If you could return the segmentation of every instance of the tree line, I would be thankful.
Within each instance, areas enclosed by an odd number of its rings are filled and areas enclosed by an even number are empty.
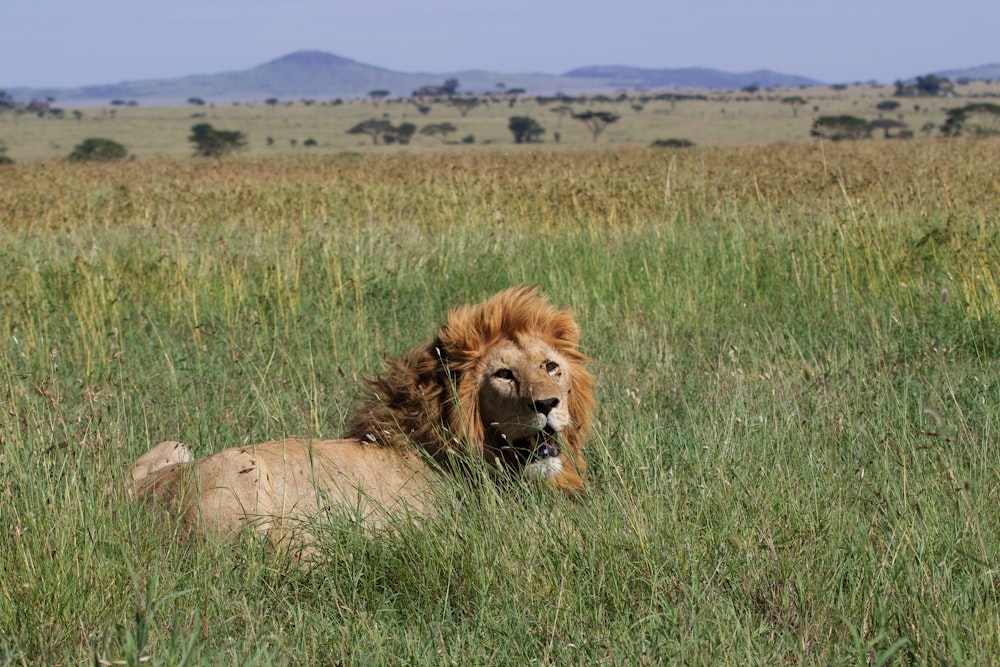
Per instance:
[[[538,104],[545,105],[562,120],[567,117],[584,125],[595,143],[606,129],[620,120],[622,116],[612,111],[587,109],[578,112],[573,105],[631,102],[631,109],[639,114],[648,101],[669,101],[673,111],[680,100],[711,99],[703,94],[668,93],[633,96],[622,93],[613,97],[605,95],[579,96],[562,95],[533,97]],[[883,117],[882,113],[895,112],[901,105],[895,98],[878,102],[879,118],[870,120],[851,115],[827,115],[815,117],[810,130],[810,136],[835,141],[867,139],[879,131],[884,138],[909,138],[915,134],[899,114],[897,119]],[[1000,135],[1000,105],[984,102],[975,102],[948,110],[944,124],[925,123],[919,130],[929,135],[937,130],[945,137],[979,137]],[[409,144],[416,135],[436,138],[448,144],[460,128],[450,122],[429,123],[420,128],[413,122],[394,123],[386,119],[373,118],[356,124],[347,130],[348,134],[368,136],[374,145]],[[245,133],[235,130],[220,130],[207,123],[191,126],[190,142],[197,157],[221,157],[245,148],[248,143]],[[426,86],[413,92],[411,101],[423,116],[431,110],[423,101],[430,99],[456,108],[463,118],[478,106],[498,101],[491,96],[459,95],[457,80],[450,79],[440,86]],[[88,138],[74,148],[67,158],[72,161],[108,161],[128,157],[127,149],[113,140],[102,138]],[[896,81],[894,97],[945,97],[954,95],[954,85],[946,78],[928,75],[909,82]],[[507,127],[514,143],[533,143],[541,141],[548,131],[537,119],[526,115],[509,116]],[[42,117],[62,118],[64,114],[51,100],[16,103],[9,94],[0,90],[0,112],[34,113]],[[801,94],[774,98],[791,107],[793,118],[808,102]],[[684,138],[653,141],[654,146],[684,147],[692,143]],[[526,91],[508,88],[503,92],[511,104]],[[388,91],[376,90],[368,94],[377,104],[389,96]],[[13,161],[5,155],[6,147],[0,141],[0,164],[8,164]],[[200,98],[190,98],[188,104],[203,106],[206,102]],[[474,144],[475,138],[468,134],[461,142]],[[307,139],[303,146],[318,145],[313,139]],[[759,98],[759,90],[742,90]],[[552,140],[558,143],[562,137],[554,131]],[[267,104],[279,104],[278,99],[268,99]],[[83,112],[74,111],[78,120]],[[274,143],[268,136],[268,146]]]

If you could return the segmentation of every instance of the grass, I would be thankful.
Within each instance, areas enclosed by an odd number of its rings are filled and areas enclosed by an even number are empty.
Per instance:
[[[643,149],[488,151],[232,160],[219,163],[157,160],[111,165],[19,164],[0,172],[0,583],[0,664],[128,663],[188,664],[726,664],[988,663],[1000,650],[997,591],[1000,304],[995,142],[913,142],[656,150]],[[160,439],[183,439],[200,454],[285,434],[337,436],[361,373],[430,336],[448,308],[522,281],[539,283],[554,301],[577,312],[600,389],[597,433],[588,450],[594,493],[578,505],[530,488],[490,494],[378,537],[339,520],[323,528],[320,566],[304,573],[250,538],[235,546],[178,541],[173,524],[124,496],[123,472],[135,456]]]

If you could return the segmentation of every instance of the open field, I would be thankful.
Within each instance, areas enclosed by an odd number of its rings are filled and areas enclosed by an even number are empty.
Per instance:
[[[99,165],[24,161],[0,173],[0,665],[71,664],[297,664],[986,664],[1000,654],[1000,457],[1000,144],[996,140],[873,142],[700,148],[676,152],[638,148],[433,151],[212,161],[154,159]],[[304,573],[249,538],[235,547],[179,541],[172,524],[124,497],[123,472],[135,456],[160,439],[183,439],[201,455],[234,445],[286,435],[337,436],[361,372],[429,337],[448,309],[514,283],[534,283],[577,314],[600,391],[597,433],[588,450],[594,491],[578,504],[529,489],[493,495],[376,538],[342,521],[325,528],[320,566]]]
[[[9,157],[17,161],[53,160],[66,157],[77,144],[90,137],[111,139],[124,145],[137,159],[190,156],[193,148],[187,139],[193,124],[206,122],[218,129],[243,131],[248,137],[247,157],[256,157],[377,151],[384,152],[459,149],[455,146],[445,146],[440,138],[416,135],[409,146],[373,146],[370,137],[346,134],[351,127],[370,119],[385,119],[396,125],[413,122],[419,129],[431,124],[451,123],[458,129],[447,138],[453,144],[472,136],[475,145],[513,144],[507,121],[514,115],[534,117],[546,130],[541,140],[566,146],[592,146],[591,132],[580,122],[552,111],[561,104],[525,97],[512,106],[498,97],[473,109],[465,116],[444,101],[424,101],[430,111],[423,115],[412,100],[350,100],[336,106],[321,100],[308,105],[296,100],[272,106],[266,104],[160,108],[124,107],[79,109],[79,119],[67,108],[64,119],[0,113],[0,142],[7,144]],[[621,101],[572,102],[573,111],[609,111],[622,117],[599,137],[600,145],[648,145],[656,139],[683,138],[705,146],[788,143],[809,143],[813,119],[820,115],[851,114],[870,120],[882,117],[905,121],[916,136],[925,136],[924,126],[940,126],[946,110],[979,98],[895,98],[902,105],[894,112],[880,112],[875,105],[892,98],[894,87],[858,85],[840,91],[825,87],[760,91],[751,95],[740,91],[694,91],[706,99],[640,101],[644,93],[631,92]],[[965,97],[1000,94],[1000,83],[975,82],[958,88]],[[789,97],[802,97],[807,104],[795,108],[781,101]]]

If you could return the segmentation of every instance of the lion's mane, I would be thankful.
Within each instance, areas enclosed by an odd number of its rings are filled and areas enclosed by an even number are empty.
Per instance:
[[[447,468],[470,455],[486,457],[485,432],[479,412],[479,386],[482,379],[481,363],[487,351],[501,340],[538,337],[570,361],[570,391],[568,397],[571,422],[562,432],[563,446],[579,474],[584,470],[583,446],[590,433],[595,402],[592,376],[586,368],[589,359],[578,350],[579,330],[571,314],[551,306],[535,287],[518,287],[503,291],[479,305],[462,307],[451,311],[435,339],[387,363],[382,373],[366,380],[367,389],[360,408],[348,424],[346,437],[389,447],[421,447],[440,465]]]

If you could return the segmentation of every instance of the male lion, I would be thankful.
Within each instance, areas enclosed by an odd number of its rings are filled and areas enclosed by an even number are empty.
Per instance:
[[[229,449],[196,461],[182,443],[162,442],[135,461],[132,474],[136,495],[157,497],[175,510],[186,529],[230,538],[249,524],[260,534],[282,541],[289,524],[332,508],[377,525],[388,516],[422,515],[432,512],[439,474],[472,470],[478,458],[492,470],[539,479],[572,496],[583,492],[583,444],[590,432],[594,403],[592,376],[585,367],[588,360],[578,349],[579,330],[570,313],[550,306],[534,287],[517,287],[500,292],[479,305],[452,310],[434,340],[386,364],[383,373],[367,381],[364,403],[349,422],[344,440],[285,439]]]

